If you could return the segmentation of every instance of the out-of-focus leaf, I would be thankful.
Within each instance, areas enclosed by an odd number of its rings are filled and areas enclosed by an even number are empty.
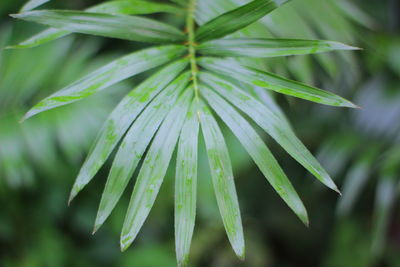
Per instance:
[[[17,14],[13,14],[12,17],[42,24],[52,27],[72,32],[88,34],[134,41],[157,43],[168,43],[182,41],[186,38],[181,31],[167,24],[150,19],[136,16],[118,15],[114,15],[90,12],[72,11],[61,11],[41,10],[39,11],[33,11]]]
[[[271,57],[284,56],[297,55],[312,54],[332,51],[337,50],[355,50],[356,48],[340,43],[331,41],[313,40],[285,39],[259,39],[238,38],[234,39],[225,39],[215,40],[200,44],[197,48],[200,53],[207,55],[212,55],[230,57]]]
[[[102,67],[88,75],[48,97],[41,101],[28,111],[24,118],[24,120],[38,113],[77,101],[94,94],[112,85],[137,74],[166,63],[182,55],[186,49],[182,46],[174,45],[168,45],[170,46],[165,46],[146,49],[123,57],[112,62]]]
[[[157,133],[144,160],[133,191],[125,219],[122,231],[120,244],[123,251],[127,249],[134,240],[148,215],[158,193],[168,167],[182,127],[184,123],[187,112],[192,101],[193,91],[190,87],[179,99],[172,110],[168,114],[166,118]]]
[[[395,176],[399,173],[400,169],[400,143],[397,143],[392,146],[387,152],[382,163],[381,170],[382,175],[389,176]]]
[[[146,14],[150,14],[160,12],[174,13],[178,13],[182,10],[170,4],[153,3],[145,1],[139,0],[117,0],[100,4],[87,9],[84,11],[97,13],[118,14],[133,15]],[[64,30],[54,28],[50,28],[43,31],[16,45],[7,48],[29,48],[37,46],[57,39],[66,36],[72,32]]]
[[[167,114],[175,103],[178,98],[179,94],[188,84],[190,76],[190,72],[185,72],[164,89],[146,108],[130,128],[121,144],[113,162],[101,200],[98,212],[96,219],[94,232],[100,227],[108,217],[119,200],[128,183],[152,138]]]
[[[90,182],[90,181],[104,163],[128,128],[150,101],[166,86],[179,75],[179,74],[188,64],[188,59],[182,59],[169,65],[150,77],[127,95],[123,99],[111,114],[103,126],[98,138],[95,143],[81,169],[72,189],[69,202]]]
[[[199,123],[197,115],[197,103],[193,102],[191,109],[188,114],[180,135],[177,157],[176,170],[175,193],[175,234],[176,254],[179,267],[187,265],[193,232],[195,223],[196,207],[197,173],[197,158]]]
[[[230,242],[237,256],[243,259],[245,254],[245,246],[244,242],[243,231],[238,200],[234,182],[231,163],[228,150],[222,133],[217,122],[209,109],[204,102],[199,102],[199,113],[200,121],[208,156],[214,190],[224,226]]]
[[[376,21],[370,16],[359,8],[356,4],[350,1],[346,0],[342,1],[331,1],[340,11],[350,19],[353,20],[361,25],[367,26],[371,29],[376,29],[377,25]]]
[[[201,88],[202,94],[207,100],[210,105],[232,131],[253,159],[264,175],[275,190],[306,226],[309,224],[307,212],[302,202],[297,193],[274,157],[260,137],[247,121],[230,105],[217,94],[213,92],[205,86]]]
[[[30,0],[21,8],[21,12],[24,12],[29,11],[38,7],[50,1],[51,0]]]
[[[368,150],[364,152],[360,159],[353,163],[351,167],[348,171],[345,178],[343,188],[343,195],[340,199],[337,206],[337,214],[340,216],[346,216],[351,210],[364,187],[367,181],[371,171],[371,168],[376,160],[376,157],[379,151],[379,147],[371,145]]]
[[[391,215],[393,214],[393,209],[396,199],[400,192],[400,183],[398,177],[400,166],[400,158],[399,145],[394,144],[386,154],[379,172],[379,181],[376,190],[373,225],[371,253],[373,257],[378,258],[382,255],[386,240],[387,233]]]
[[[297,137],[289,125],[287,121],[283,119],[279,111],[270,108],[260,102],[252,96],[231,83],[214,75],[203,72],[199,76],[200,80],[215,90],[244,112],[279,143],[288,153],[324,184],[330,188],[338,192],[337,187],[328,174],[315,158],[302,143]]]
[[[313,60],[311,57],[307,57],[303,56],[305,57],[292,57],[287,60],[289,73],[290,72],[291,73],[295,80],[300,80],[307,84],[311,84],[315,83],[313,66],[312,61]]]
[[[1,182],[5,182],[8,186],[15,189],[22,186],[27,186],[31,185],[34,177],[34,173],[32,169],[29,165],[29,158],[24,150],[26,149],[23,142],[18,141],[23,138],[23,136],[15,119],[13,116],[9,116],[0,118],[0,126],[2,130],[0,132],[0,178]]]
[[[322,163],[327,171],[334,177],[338,176],[342,173],[350,159],[354,154],[362,141],[359,136],[350,132],[341,133],[337,132],[330,137],[322,143],[316,154],[317,159]]]
[[[249,3],[219,16],[206,23],[199,28],[196,33],[196,41],[202,42],[214,39],[220,38],[227,35],[237,31],[249,25],[263,17],[274,10],[282,4],[287,2],[287,0],[255,0]]]
[[[71,45],[71,38],[29,51],[3,51],[5,55],[4,60],[0,64],[0,124],[1,132],[5,134],[9,133],[10,140],[4,140],[9,144],[3,144],[4,139],[0,141],[0,150],[6,157],[0,156],[0,161],[7,161],[8,157],[13,158],[15,154],[19,159],[14,159],[15,167],[5,169],[1,166],[2,171],[12,175],[9,186],[18,181],[22,187],[45,181],[47,177],[58,177],[58,182],[62,182],[69,173],[71,166],[75,167],[84,153],[86,153],[102,122],[116,103],[114,97],[95,97],[75,105],[50,112],[22,124],[18,123],[24,109],[35,98],[43,94],[47,94],[60,84],[66,85],[75,75],[83,75],[107,60],[108,56],[100,56],[93,62],[89,64],[88,57],[97,51],[97,46],[90,42],[81,43],[78,48]],[[116,89],[127,89],[125,83],[120,83]],[[5,42],[8,36],[2,35],[0,39]],[[0,181],[8,178],[0,173]],[[11,123],[6,125],[2,123],[7,122]]]
[[[372,234],[372,244],[371,249],[372,257],[377,258],[381,256],[386,239],[386,235],[390,216],[397,193],[397,185],[395,177],[380,177],[380,179],[376,190],[376,194],[374,210],[374,218]]]
[[[318,103],[327,105],[336,106],[356,108],[354,104],[347,100],[330,92],[315,88],[299,82],[290,80],[275,74],[244,66],[233,60],[227,59],[201,58],[198,62],[203,67],[211,71],[217,72],[235,78],[244,82],[272,90],[284,94],[304,99]]]

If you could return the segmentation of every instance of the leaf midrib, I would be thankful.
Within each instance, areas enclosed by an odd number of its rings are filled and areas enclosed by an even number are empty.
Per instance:
[[[199,71],[197,63],[196,54],[196,47],[195,22],[195,17],[194,19],[197,0],[190,0],[188,7],[188,10],[186,22],[186,29],[188,33],[188,38],[187,42],[189,53],[190,64],[190,68],[192,76],[192,81],[194,92],[195,101],[196,101],[198,107],[200,97],[199,96],[199,91],[198,78],[197,76]]]

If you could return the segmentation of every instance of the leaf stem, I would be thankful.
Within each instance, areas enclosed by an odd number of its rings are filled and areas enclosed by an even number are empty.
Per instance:
[[[194,14],[197,2],[197,0],[190,0],[190,2],[188,6],[188,10],[186,22],[186,29],[188,33],[188,45],[190,64],[194,93],[195,93],[195,97],[197,104],[199,101],[199,96],[198,77],[197,79],[198,72],[198,68],[196,60],[196,48],[195,31],[195,27]]]

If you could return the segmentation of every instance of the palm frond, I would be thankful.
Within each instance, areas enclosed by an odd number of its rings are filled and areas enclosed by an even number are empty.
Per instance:
[[[147,11],[138,11],[134,5],[139,1],[111,2],[83,11],[61,10],[36,10],[13,15],[17,18],[53,27],[14,47],[18,48],[34,46],[74,33],[79,33],[162,45],[134,52],[107,64],[41,101],[27,113],[26,118],[89,97],[119,82],[156,67],[161,69],[129,93],[114,110],[106,121],[74,184],[71,194],[70,201],[89,183],[121,140],[104,190],[95,224],[95,231],[102,225],[117,203],[141,160],[142,164],[134,187],[121,234],[121,250],[127,249],[136,238],[154,203],[175,149],[178,143],[176,182],[175,222],[177,259],[181,266],[187,262],[195,218],[198,131],[200,127],[204,137],[216,199],[227,235],[236,254],[242,259],[245,254],[243,229],[231,162],[228,148],[218,122],[212,110],[224,121],[253,159],[274,189],[302,221],[308,225],[307,211],[291,183],[266,145],[251,125],[236,109],[240,109],[247,114],[279,143],[290,154],[322,182],[333,190],[339,191],[327,173],[295,135],[282,112],[269,96],[262,93],[261,88],[326,105],[355,108],[354,104],[330,92],[279,76],[260,67],[263,61],[240,57],[252,56],[257,58],[320,53],[336,50],[351,50],[355,48],[337,42],[312,40],[274,39],[267,36],[251,36],[261,31],[249,31],[254,25],[265,29],[261,19],[288,1],[282,0],[255,0],[239,6],[233,1],[175,1],[185,9],[169,4],[164,12],[184,12],[186,19],[185,32],[172,25],[132,14],[148,14],[161,11],[146,4]],[[210,12],[205,15],[200,11],[205,8]]]

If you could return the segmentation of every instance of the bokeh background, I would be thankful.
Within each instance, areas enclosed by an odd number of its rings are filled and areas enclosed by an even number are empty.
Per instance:
[[[337,109],[283,97],[275,99],[286,113],[299,137],[320,160],[343,191],[342,197],[323,187],[277,145],[264,136],[284,170],[293,182],[309,211],[311,223],[309,228],[304,227],[270,187],[238,142],[228,130],[224,128],[232,160],[244,226],[247,251],[244,263],[236,258],[225,235],[213,192],[203,144],[200,144],[200,155],[197,220],[191,252],[190,266],[309,267],[351,267],[400,266],[400,26],[400,2],[396,0],[294,0],[248,29],[248,34],[294,38],[313,38],[334,40],[361,47],[363,51],[272,59],[262,62],[266,67],[290,77],[334,91],[360,105],[360,110]],[[31,50],[0,50],[0,266],[32,267],[51,266],[101,266],[164,267],[175,266],[173,215],[173,199],[174,167],[170,168],[154,207],[134,245],[122,254],[119,249],[119,235],[129,198],[128,191],[108,221],[96,235],[90,235],[109,165],[104,167],[84,192],[67,208],[67,200],[70,189],[88,150],[106,116],[126,92],[146,76],[130,79],[95,97],[42,114],[21,124],[17,122],[32,104],[118,55],[141,48],[143,44],[76,35]],[[43,28],[29,23],[12,21],[8,14],[18,12],[24,0],[0,0],[0,48],[22,40]],[[100,2],[93,0],[54,0],[45,7],[56,8],[82,9]],[[181,18],[157,15],[161,19],[179,23]],[[213,0],[201,0],[204,11]]]

